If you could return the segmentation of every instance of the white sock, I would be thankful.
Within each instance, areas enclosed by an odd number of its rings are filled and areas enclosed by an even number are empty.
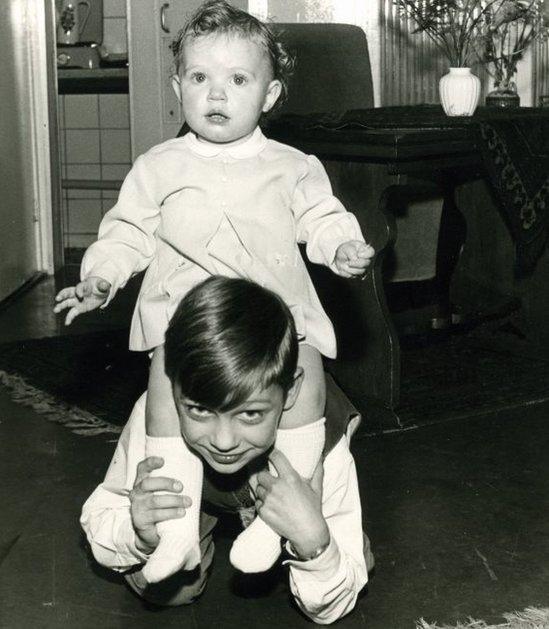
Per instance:
[[[279,557],[281,550],[280,538],[260,517],[256,517],[254,521],[234,540],[230,553],[230,560],[232,565],[240,571],[248,573],[262,572],[268,570]],[[297,472],[304,478],[311,478],[321,457],[325,441],[325,417],[315,422],[294,429],[278,429],[275,447],[283,453]],[[276,475],[274,467],[270,465],[270,472]]]
[[[202,461],[190,451],[181,437],[154,437],[146,436],[146,456],[162,457],[165,463],[162,467],[153,471],[150,475],[171,478],[179,481],[183,486],[182,495],[189,496],[192,500],[192,505],[186,509],[185,517],[157,523],[157,530],[160,537],[159,544],[148,560],[142,571],[143,575],[149,583],[155,583],[168,577],[181,569],[191,570],[200,563],[199,526],[203,473]]]

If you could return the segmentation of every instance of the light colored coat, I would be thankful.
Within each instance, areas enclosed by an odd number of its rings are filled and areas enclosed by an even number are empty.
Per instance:
[[[306,242],[307,257],[313,262],[332,267],[337,246],[350,240],[364,240],[357,221],[333,195],[328,177],[320,161],[286,145],[267,139],[258,127],[250,138],[241,144],[223,146],[198,140],[193,133],[160,144],[138,158],[123,184],[118,201],[102,220],[97,241],[89,247],[83,259],[81,277],[100,276],[112,284],[109,301],[134,273],[147,269],[135,309],[130,335],[130,349],[145,351],[162,344],[169,320],[182,297],[195,285],[212,274],[247,278],[279,294],[291,309],[300,338],[331,359],[336,356],[336,342],[332,325],[321,305],[297,245]]]

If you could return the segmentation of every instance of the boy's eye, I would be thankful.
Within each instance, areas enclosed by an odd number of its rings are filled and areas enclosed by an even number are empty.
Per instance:
[[[240,75],[238,74],[233,77],[233,81],[237,86],[241,86],[245,84],[247,82],[247,78],[243,75]]]
[[[258,410],[246,410],[238,413],[238,417],[243,421],[251,424],[258,423],[262,420],[263,416],[262,411]]]
[[[197,405],[191,405],[187,404],[186,407],[188,413],[192,416],[196,418],[206,418],[208,417],[213,413],[205,407]]]
[[[204,73],[200,72],[196,72],[191,75],[191,80],[195,82],[196,83],[202,83],[206,80],[206,76]]]

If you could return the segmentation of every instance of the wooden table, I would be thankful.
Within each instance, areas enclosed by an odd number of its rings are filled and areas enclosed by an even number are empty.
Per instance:
[[[399,341],[387,307],[381,272],[384,253],[395,238],[394,220],[387,210],[387,199],[398,187],[408,185],[410,178],[428,181],[440,186],[442,198],[452,198],[455,185],[461,180],[483,176],[482,159],[469,119],[447,121],[440,107],[427,107],[412,121],[405,119],[408,108],[396,107],[373,110],[367,127],[331,129],[311,126],[312,117],[282,121],[265,130],[268,136],[294,146],[307,153],[316,155],[325,162],[331,176],[339,163],[369,164],[367,182],[358,190],[356,176],[350,187],[341,182],[333,187],[336,194],[349,208],[363,207],[356,214],[365,234],[378,253],[371,271],[363,281],[343,280],[319,267],[311,266],[311,272],[321,298],[335,326],[338,340],[338,358],[326,366],[353,401],[369,420],[387,427],[398,427],[398,418],[392,411],[398,406],[400,390],[400,356]],[[445,204],[443,226],[455,220],[456,204]]]

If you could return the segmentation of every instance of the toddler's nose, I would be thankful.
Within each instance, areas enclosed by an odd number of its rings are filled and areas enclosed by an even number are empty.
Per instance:
[[[220,100],[225,100],[226,98],[226,94],[224,88],[219,86],[212,86],[209,92],[208,96],[209,100],[215,101]]]

